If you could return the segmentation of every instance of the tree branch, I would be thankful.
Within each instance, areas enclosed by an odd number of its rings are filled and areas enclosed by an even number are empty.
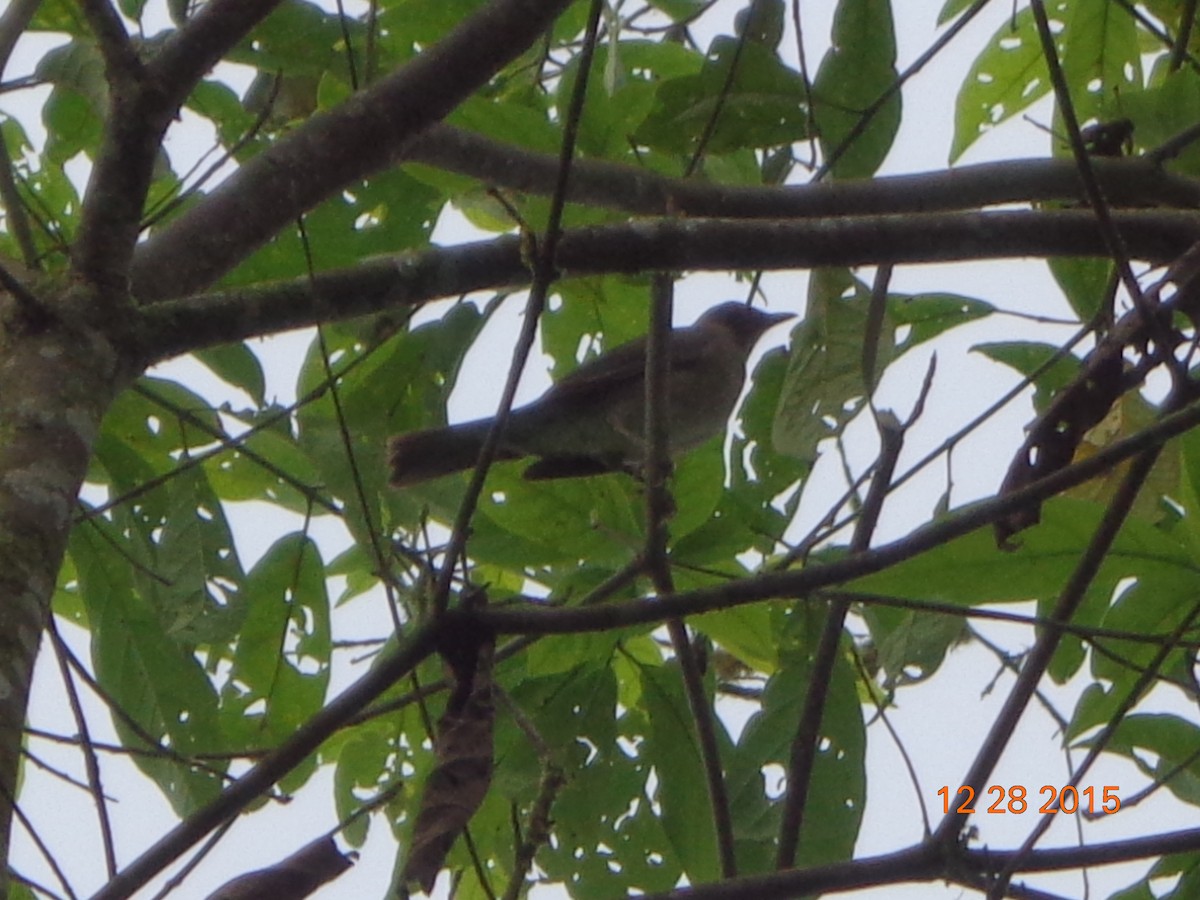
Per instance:
[[[127,295],[128,269],[140,229],[141,214],[162,137],[174,113],[165,102],[134,49],[121,18],[107,0],[82,0],[83,11],[103,55],[109,93],[103,132],[81,208],[77,240],[71,252],[71,273],[82,281],[100,288],[110,302]]]
[[[121,16],[108,0],[80,0],[79,4],[96,41],[105,64],[105,73],[111,90],[120,91],[125,84],[135,84],[145,77],[144,67],[133,47]]]
[[[133,293],[143,302],[189,293],[208,286],[297,217],[350,182],[382,168],[402,143],[442,118],[523,51],[552,23],[570,0],[494,0],[458,26],[438,44],[386,78],[327,113],[315,115],[286,138],[254,158],[209,195],[140,247],[132,271]]]
[[[1016,492],[974,504],[920,528],[905,537],[859,554],[789,572],[768,572],[647,602],[646,598],[594,607],[552,608],[525,606],[494,607],[470,612],[450,611],[446,616],[465,618],[457,627],[483,627],[503,634],[554,634],[583,633],[664,622],[671,616],[685,616],[728,609],[764,600],[803,597],[819,589],[837,585],[884,570],[990,524],[1026,504],[1046,499],[1107,472],[1120,462],[1166,442],[1200,423],[1200,401],[1179,411],[1166,415],[1153,425]]]
[[[41,0],[13,0],[0,18],[0,76],[2,76],[17,42],[27,27],[40,5]]]
[[[169,39],[148,67],[173,106],[180,106],[197,82],[235,45],[278,6],[281,0],[209,0],[192,19]]]
[[[634,165],[593,160],[577,160],[568,195],[572,202],[645,215],[684,215],[696,217],[759,218],[850,215],[966,209],[1017,202],[1084,199],[1075,165],[1067,159],[1029,159],[963,166],[948,170],[839,182],[784,186],[725,186],[666,176]],[[532,151],[441,123],[422,133],[396,153],[395,163],[418,162],[514,191],[548,196],[554,183],[556,161],[553,155]],[[1145,206],[1149,204],[1171,208],[1193,208],[1200,204],[1200,181],[1167,173],[1154,161],[1143,159],[1093,159],[1096,176],[1112,206]]]
[[[964,872],[975,872],[982,876],[994,872],[1012,857],[1012,852],[987,848],[980,850],[952,849],[949,857],[927,842],[887,854],[803,869],[705,884],[645,896],[645,900],[741,900],[746,897],[762,900],[790,900],[795,897],[834,893],[878,885],[961,877]],[[1200,849],[1200,829],[1187,829],[1154,836],[1096,844],[1084,847],[1068,847],[1037,851],[1029,856],[1019,869],[1022,873],[1069,870],[1150,858]]]
[[[180,823],[93,896],[92,900],[122,900],[131,896],[164,868],[211,831],[235,816],[319,747],[323,741],[433,652],[436,638],[435,629],[426,624],[401,637],[400,644],[390,654],[380,658],[370,670],[297,730],[295,734],[231,785],[216,799]]]
[[[671,219],[578,229],[563,233],[556,264],[568,276],[674,270],[784,269],[888,263],[921,263],[1033,256],[1102,256],[1106,249],[1093,215],[1086,210],[1039,210],[853,217],[837,220],[766,220],[750,221]],[[528,285],[530,277],[517,237],[505,236],[494,240],[371,259],[359,266],[289,281],[154,304],[141,312],[140,341],[147,360],[158,361],[209,346],[367,314],[392,305],[418,305],[434,299],[482,290]],[[1170,211],[1133,211],[1113,215],[1135,257],[1155,262],[1170,261],[1200,239],[1200,214]]]
[[[776,870],[794,868],[803,827],[812,776],[821,739],[823,716],[838,656],[841,650],[845,621],[850,609],[850,600],[838,596],[829,603],[813,657],[800,717],[792,739],[776,857]],[[905,428],[891,415],[876,414],[881,447],[874,475],[850,544],[851,554],[858,554],[867,550],[889,491],[905,438]],[[886,300],[890,269],[881,266],[879,273],[886,273],[886,277],[877,277],[874,294]],[[867,390],[873,386],[868,380]]]

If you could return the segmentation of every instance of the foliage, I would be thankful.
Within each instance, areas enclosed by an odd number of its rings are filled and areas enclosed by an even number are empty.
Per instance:
[[[909,409],[925,401],[918,373],[938,347],[951,354],[1006,311],[1005,289],[901,291],[861,270],[830,262],[812,271],[802,323],[757,362],[729,441],[713,441],[676,461],[669,561],[678,597],[722,597],[688,618],[700,693],[716,736],[710,747],[699,737],[684,648],[668,646],[658,614],[498,646],[492,781],[468,831],[446,856],[460,895],[497,895],[509,880],[555,883],[584,899],[723,881],[706,756],[719,754],[738,877],[773,874],[785,814],[778,773],[792,771],[796,742],[810,741],[815,758],[796,858],[802,867],[853,863],[867,798],[895,774],[868,768],[867,735],[883,740],[882,718],[967,644],[981,646],[976,616],[1016,609],[1026,647],[1048,632],[1059,598],[1079,589],[1069,627],[1043,664],[1052,683],[1077,687],[1058,746],[1131,760],[1144,784],[1164,785],[1180,804],[1198,804],[1195,716],[1140,703],[1152,687],[1195,699],[1194,634],[1200,553],[1200,439],[1190,432],[1167,446],[1095,573],[1077,586],[1079,566],[1120,494],[1125,468],[1047,502],[1006,553],[979,528],[838,580],[839,595],[755,587],[784,572],[816,573],[865,549],[848,537],[884,458],[876,437],[880,386],[903,378]],[[313,329],[288,403],[275,399],[282,362],[255,340],[196,346],[191,370],[146,373],[112,403],[101,425],[52,604],[57,618],[86,630],[94,673],[122,745],[183,821],[217,800],[231,775],[306,728],[331,704],[331,678],[380,666],[434,612],[437,572],[471,477],[467,473],[397,491],[386,485],[388,436],[447,422],[449,399],[492,388],[461,377],[469,354],[487,354],[497,383],[510,355],[488,328],[516,300],[502,283],[411,321],[403,303]],[[792,9],[781,0],[754,0],[743,9],[683,0],[654,0],[647,6],[609,3],[581,117],[570,122],[589,3],[571,4],[549,33],[448,114],[444,122],[509,151],[556,157],[567,123],[578,127],[577,164],[599,163],[733,188],[803,184],[815,170],[837,183],[877,177],[921,91],[901,88],[896,33],[911,10],[885,0],[839,0],[811,72],[797,61]],[[326,111],[347,108],[376,80],[421,56],[485,4],[479,0],[378,0],[365,12],[287,0],[232,48],[184,101],[190,126],[206,129],[228,169],[248,164]],[[641,565],[648,538],[643,485],[621,473],[567,481],[525,482],[519,462],[496,463],[466,535],[466,580],[455,581],[452,607],[479,586],[493,609],[644,608],[666,592]],[[482,233],[521,233],[527,263],[553,217],[551,190],[515,187],[397,150],[395,163],[352,179],[225,273],[219,288],[251,290],[432,247],[437,224],[461,217]],[[98,161],[111,100],[102,45],[80,3],[44,0],[27,27],[55,39],[33,70],[49,90],[40,107],[43,141],[29,118],[6,113],[1,126],[38,262],[50,274],[65,270],[80,226],[81,192],[72,174]],[[1200,68],[1178,17],[1192,4],[1143,3],[1055,0],[1047,8],[1080,123],[1131,118],[1136,153],[1147,152],[1198,119]],[[278,791],[317,790],[316,775],[330,772],[343,839],[355,848],[389,829],[400,873],[448,694],[441,662],[430,654],[284,775]],[[1053,91],[1033,9],[1023,5],[980,46],[960,88],[948,158],[957,163]],[[563,275],[541,319],[540,347],[553,378],[645,331],[652,264],[631,271]],[[976,351],[1022,376],[1042,414],[1085,368],[1089,348],[1113,332],[1111,262],[1076,257],[1051,263],[1076,325],[1092,327],[1096,342],[1069,348],[1050,324],[1037,337],[978,342]],[[152,235],[201,205],[215,185],[204,163],[186,168],[169,142],[158,151],[144,211]],[[195,15],[196,3],[120,2],[137,54],[150,59]],[[1097,454],[1158,421],[1161,408],[1129,384],[1104,426],[1078,445],[1076,460]],[[946,523],[956,458],[937,457],[950,476],[905,507],[905,526]],[[1175,898],[1197,878],[1193,857],[1152,854],[1145,874],[1117,896],[1150,896],[1151,878],[1182,871]],[[623,225],[630,212],[596,200],[567,204],[566,228]],[[852,602],[850,624],[823,645],[825,609]],[[540,814],[547,832],[526,869],[517,850]],[[248,560],[238,524],[272,536],[260,558]],[[773,308],[800,311],[794,289],[763,282]],[[1200,175],[1194,142],[1169,161],[1173,174]],[[813,732],[796,735],[812,691],[826,698]],[[29,256],[8,217],[0,242],[5,259]],[[1062,109],[1054,105],[1052,153],[1070,156]],[[918,417],[951,451],[966,435]],[[1194,318],[1162,324],[1190,347]],[[941,17],[950,24],[978,5],[950,0]],[[365,663],[357,617],[372,623]],[[919,877],[959,879],[961,867]]]

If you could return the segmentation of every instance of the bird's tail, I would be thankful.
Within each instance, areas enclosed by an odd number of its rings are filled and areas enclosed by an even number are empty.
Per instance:
[[[392,437],[389,446],[390,483],[395,487],[404,487],[473,467],[477,461],[492,419],[482,419],[457,425],[413,432]],[[501,447],[497,455],[498,459],[516,459],[520,454]]]

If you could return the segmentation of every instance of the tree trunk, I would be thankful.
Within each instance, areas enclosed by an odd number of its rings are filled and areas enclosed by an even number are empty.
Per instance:
[[[29,689],[42,631],[45,627],[76,506],[76,498],[87,471],[93,443],[105,410],[130,373],[117,348],[99,330],[54,319],[30,322],[32,316],[16,313],[12,296],[0,294],[3,323],[0,332],[0,593],[6,600],[0,604],[0,726],[6,736],[0,747],[0,858],[8,859],[12,813],[11,797],[15,796]],[[0,896],[7,896],[7,885],[0,881]]]

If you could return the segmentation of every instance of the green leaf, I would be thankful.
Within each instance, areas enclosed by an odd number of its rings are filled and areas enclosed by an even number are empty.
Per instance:
[[[1079,371],[1080,361],[1072,355],[1059,356],[1059,348],[1053,345],[1027,341],[1012,341],[976,344],[971,349],[995,361],[1011,367],[1023,376],[1034,379],[1035,389],[1034,403],[1037,410],[1044,411],[1054,396],[1071,382]]]
[[[41,80],[52,83],[58,88],[68,88],[87,101],[88,109],[98,118],[106,112],[108,97],[107,81],[104,77],[104,62],[98,47],[90,41],[74,41],[47,51],[39,60],[34,73]]]
[[[477,536],[479,543],[475,548],[482,558],[515,565],[527,553],[525,565],[538,565],[586,559],[618,566],[627,558],[629,549],[642,541],[643,519],[641,506],[634,494],[632,480],[620,473],[588,478],[527,482],[519,475],[517,466],[495,467],[489,481],[489,495],[480,501],[479,514],[500,529],[500,534],[485,532],[481,522]],[[522,543],[511,545],[515,553],[498,553],[492,542],[502,543],[515,538]]]
[[[775,841],[778,832],[780,805],[767,799],[778,795],[780,784],[767,781],[766,771],[789,765],[792,742],[811,677],[811,655],[815,639],[802,637],[793,615],[792,632],[778,672],[767,683],[760,711],[751,716],[726,764],[727,785],[738,843],[740,871],[745,875],[773,872]],[[844,861],[851,857],[861,822],[866,796],[866,734],[847,645],[834,663],[821,726],[798,855],[808,866]]]
[[[819,441],[838,435],[866,401],[868,391],[863,379],[862,345],[870,299],[870,289],[843,270],[817,270],[810,281],[808,313],[793,333],[791,354],[775,417],[772,439],[776,450],[808,462],[815,460]],[[894,330],[884,327],[875,371],[880,373],[892,357],[891,336]]]
[[[122,12],[130,18],[135,20],[140,21],[143,10],[146,4],[146,0],[120,0],[119,5]]]
[[[690,20],[706,7],[705,0],[650,0],[650,6],[663,12],[676,21]]]
[[[575,895],[599,900],[617,893],[667,891],[675,885],[683,870],[665,834],[659,814],[646,799],[653,763],[642,750],[649,725],[637,710],[616,718],[617,688],[612,668],[585,664],[566,676],[524,680],[514,688],[514,700],[533,716],[540,734],[572,776],[559,795],[553,819],[553,841],[539,852],[538,862],[551,880],[569,882]],[[528,742],[502,717],[497,724],[497,759],[507,760],[506,748],[518,739],[527,748]]]
[[[651,79],[628,70],[629,62],[624,56],[624,44],[619,55],[611,42],[597,49],[593,72],[606,72],[612,81],[611,91],[597,88],[589,91],[578,125],[578,146],[583,153],[599,156],[624,156],[630,153],[629,136],[645,119],[654,102],[655,87]],[[559,81],[555,97],[559,122],[566,120],[578,72],[579,58],[574,56]]]
[[[995,312],[995,307],[988,302],[956,294],[935,292],[915,295],[889,295],[887,311],[889,319],[896,329],[896,357],[956,327],[985,318]]]
[[[1105,749],[1126,757],[1132,761],[1157,784],[1163,784],[1179,799],[1193,806],[1200,805],[1200,767],[1196,759],[1195,749],[1200,743],[1200,728],[1183,718],[1168,714],[1135,714],[1125,717],[1117,727]],[[1154,760],[1152,764],[1144,762],[1147,754],[1151,754]],[[1092,741],[1083,741],[1084,746],[1091,745]]]
[[[1062,33],[1060,55],[1064,75],[1071,90],[1072,102],[1081,125],[1093,120],[1104,121],[1124,116],[1123,101],[1126,96],[1138,92],[1142,86],[1141,55],[1138,46],[1136,21],[1127,11],[1106,3],[1085,3],[1070,3],[1069,15]],[[1070,152],[1064,145],[1063,153]]]
[[[394,752],[394,744],[386,727],[374,724],[357,727],[353,731],[335,735],[322,747],[322,757],[334,760],[334,795],[339,821],[346,822],[362,805],[363,792],[381,790],[380,782],[388,773],[388,759]],[[362,815],[341,833],[352,846],[360,849],[365,842],[371,817]]]
[[[1114,269],[1111,261],[1106,259],[1073,257],[1065,258],[1055,257],[1047,260],[1048,267],[1075,313],[1082,322],[1090,321],[1104,304]]]
[[[783,518],[773,504],[784,492],[793,492],[798,482],[809,473],[810,460],[798,460],[773,443],[777,415],[792,366],[793,354],[778,348],[764,354],[752,374],[750,390],[740,411],[743,436],[734,432],[732,439],[731,468],[731,490],[727,495],[724,515],[734,514],[758,535],[782,535]],[[792,347],[798,347],[798,337],[793,333]]]
[[[1139,146],[1148,148],[1159,146],[1200,119],[1200,75],[1188,66],[1172,72],[1164,72],[1148,89],[1132,93],[1122,98],[1123,111],[1135,124],[1135,141]],[[1200,174],[1200,145],[1191,142],[1170,163],[1171,170],[1194,176]]]
[[[1010,553],[997,549],[993,535],[986,529],[979,529],[890,568],[848,583],[847,588],[919,600],[934,600],[966,607],[982,603],[1011,602],[1057,596],[1091,538],[1105,505],[1060,498],[1044,504],[1041,523],[1021,533],[1020,547]],[[1192,558],[1186,547],[1152,526],[1134,518],[1125,523],[1101,569],[1099,580],[1114,583],[1120,578],[1143,577],[1160,572],[1167,579],[1186,578],[1192,570]]]
[[[386,487],[386,438],[444,417],[444,404],[455,383],[462,358],[486,320],[472,304],[458,304],[441,320],[410,331],[403,331],[374,346],[365,349],[358,331],[350,326],[325,329],[326,346],[341,367],[359,356],[363,356],[339,381],[337,406],[329,392],[303,407],[298,414],[300,447],[314,466],[325,489],[348,504],[347,522],[358,539],[371,546],[371,527],[380,528],[384,509],[392,516],[415,521],[420,513],[420,491],[397,493]],[[297,395],[306,396],[326,380],[319,342],[314,339],[300,374]],[[371,510],[363,512],[359,498],[360,483]],[[354,453],[355,465],[348,462],[348,453]]]
[[[77,36],[86,34],[91,37],[91,32],[78,5],[70,0],[42,0],[30,24],[30,30],[59,32]]]
[[[649,305],[648,290],[643,281],[615,276],[575,279],[560,283],[556,288],[562,300],[545,312],[540,320],[542,349],[552,358],[551,377],[554,381],[560,380],[583,363],[627,342],[644,336],[647,328]]]
[[[901,95],[897,90],[874,113],[868,124],[859,132],[860,121],[897,81],[895,36],[890,2],[886,0],[840,0],[834,19],[831,47],[822,60],[813,87],[816,102],[813,111],[825,159],[832,160],[832,171],[840,179],[866,177],[878,170],[894,141],[901,119]]]
[[[956,103],[955,130],[949,157],[950,164],[956,162],[977,139],[997,125],[1027,108],[1051,89],[1032,11],[1026,7],[1019,10],[1011,21],[1006,19],[991,39],[987,47],[976,59],[961,86]],[[1062,0],[1050,4],[1053,15],[1060,16],[1063,5]]]
[[[937,23],[940,27],[956,17],[974,4],[977,0],[946,0],[937,17]]]
[[[950,649],[969,635],[964,617],[888,607],[883,605],[865,604],[863,615],[869,627],[878,657],[878,664],[886,673],[885,688],[890,689],[897,685],[912,684],[927,680],[937,671]]]
[[[246,392],[259,407],[265,404],[265,378],[261,363],[258,358],[245,343],[219,345],[198,351],[193,355],[215,375],[227,383]]]
[[[558,130],[549,120],[544,98],[523,95],[503,103],[480,97],[469,98],[457,107],[448,119],[451,124],[518,146],[546,153],[557,153],[561,140]]]
[[[711,806],[706,785],[704,767],[691,714],[682,689],[681,675],[676,666],[652,666],[640,666],[643,685],[644,708],[650,728],[644,751],[649,760],[654,762],[659,778],[656,800],[660,806],[663,826],[675,852],[683,863],[689,882],[696,884],[716,881],[720,878],[719,859]],[[718,731],[720,743],[727,743],[720,721],[714,717],[714,726]]]
[[[155,608],[170,634],[185,644],[210,643],[232,639],[238,624],[233,605],[242,576],[232,536],[220,506],[208,487],[202,471],[194,468],[167,482],[168,503],[162,525],[151,534],[152,577],[140,578],[140,591]]]
[[[1136,635],[1155,635],[1164,640],[1184,621],[1193,615],[1199,581],[1193,571],[1160,570],[1138,574],[1138,581],[1128,586],[1110,607],[1101,623],[1104,628]],[[1116,686],[1131,685],[1137,673],[1146,668],[1160,650],[1156,642],[1105,640],[1105,647],[1115,658],[1107,654],[1092,653],[1091,667],[1094,677],[1109,680]],[[1164,664],[1168,671],[1174,665],[1182,665],[1189,673],[1188,651],[1175,650]]]
[[[207,460],[203,467],[214,490],[225,501],[264,500],[301,514],[311,514],[313,507],[304,490],[323,495],[319,473],[307,455],[297,445],[288,427],[288,418],[278,416],[279,409],[267,407],[259,415],[237,414],[247,427],[252,427],[270,418],[275,422],[272,426],[260,429],[236,446]],[[258,459],[251,458],[245,451],[253,452]]]
[[[92,630],[92,656],[98,680],[123,713],[137,723],[141,732],[172,748],[170,754],[134,754],[134,763],[157,783],[178,815],[183,818],[216,797],[222,786],[220,763],[198,768],[185,761],[191,754],[224,750],[214,689],[195,657],[169,636],[153,612],[134,589],[127,562],[113,548],[119,546],[113,535],[100,536],[109,526],[96,520],[92,527],[77,527],[72,533],[70,549]],[[146,748],[146,741],[120,716],[113,716],[114,725],[125,745]]]
[[[778,647],[779,637],[773,624],[775,618],[768,606],[761,605],[745,605],[688,619],[690,625],[713,640],[736,657],[743,663],[756,671],[771,675],[778,668]]]
[[[48,133],[46,148],[47,161],[60,166],[81,153],[90,155],[98,145],[102,131],[102,118],[89,103],[88,99],[71,88],[62,87],[54,90],[43,108],[43,122]]]
[[[305,215],[305,232],[319,269],[354,265],[365,256],[395,252],[426,243],[443,203],[443,198],[439,192],[397,167],[374,174],[361,183],[348,187]],[[228,275],[223,283],[228,286],[307,276],[308,270],[307,257],[297,231],[293,228],[282,232]]]
[[[808,135],[804,79],[781,63],[774,53],[754,42],[747,42],[738,53],[738,41],[728,37],[715,38],[701,73],[663,80],[655,94],[654,108],[634,134],[635,142],[670,153],[690,154],[719,111],[705,150],[718,155],[735,149],[768,147],[803,139]],[[728,72],[736,60],[737,67],[731,80]]]
[[[237,94],[228,85],[212,80],[203,80],[196,85],[186,102],[188,108],[212,122],[216,128],[223,144],[227,146],[232,146],[245,137],[254,123],[254,117],[243,104]],[[239,158],[244,160],[248,154],[244,151]]]
[[[746,39],[759,44],[771,50],[778,50],[784,33],[784,23],[786,15],[786,8],[784,0],[749,0],[748,4],[735,17],[735,33],[740,37],[745,35]]]
[[[276,6],[269,16],[256,26],[250,38],[227,56],[230,60],[249,65],[270,73],[285,72],[290,76],[309,75],[319,78],[328,69],[337,68],[345,70],[344,34],[348,33],[355,46],[360,46],[365,37],[365,28],[354,16],[340,17],[335,12],[326,12],[314,3],[291,0]]]
[[[244,594],[247,611],[234,654],[231,681],[243,712],[239,724],[247,744],[271,747],[284,740],[321,708],[328,685],[332,647],[329,600],[325,588],[325,572],[317,546],[305,535],[294,533],[277,540],[246,577]]]

